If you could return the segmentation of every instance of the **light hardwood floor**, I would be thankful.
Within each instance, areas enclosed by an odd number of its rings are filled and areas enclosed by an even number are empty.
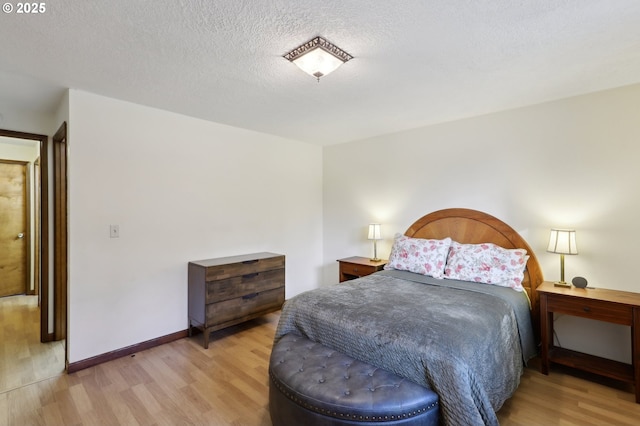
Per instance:
[[[37,296],[30,296],[21,295],[0,298],[0,393],[62,374],[64,370],[64,341],[52,342],[44,344],[40,342],[40,313]]]
[[[71,374],[47,379],[0,394],[0,425],[200,425],[271,426],[268,411],[268,362],[272,341],[279,315],[274,313],[248,323],[213,333],[208,351],[201,347],[201,335],[180,340]],[[517,392],[497,414],[502,425],[640,425],[640,404],[635,404],[633,394],[611,385],[604,385],[554,369],[549,376],[544,376],[534,366],[527,368]]]

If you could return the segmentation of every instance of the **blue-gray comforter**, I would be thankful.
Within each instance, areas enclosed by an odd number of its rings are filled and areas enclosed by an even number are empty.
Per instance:
[[[338,285],[305,292],[287,301],[282,311],[275,340],[290,332],[296,332],[343,353],[392,372],[433,390],[439,395],[443,423],[447,425],[498,425],[496,412],[518,387],[524,363],[536,353],[527,296],[507,288],[481,284],[437,279],[402,271],[383,271],[372,275]]]

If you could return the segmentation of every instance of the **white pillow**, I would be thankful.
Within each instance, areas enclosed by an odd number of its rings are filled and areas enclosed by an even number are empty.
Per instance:
[[[523,291],[522,282],[527,262],[529,257],[525,249],[506,249],[491,243],[473,244],[463,244],[453,241],[448,255],[444,278],[477,282],[512,288],[517,291]]]
[[[404,270],[437,278],[443,278],[447,256],[452,240],[447,238],[441,240],[412,238],[398,233],[395,236],[388,263],[385,265],[385,269],[391,269]]]

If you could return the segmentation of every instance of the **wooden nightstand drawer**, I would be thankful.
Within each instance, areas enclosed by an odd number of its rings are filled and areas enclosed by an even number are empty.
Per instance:
[[[630,307],[616,303],[598,300],[579,298],[575,298],[562,295],[547,295],[548,310],[558,313],[582,317],[614,323],[625,325],[631,325],[633,320],[632,315],[633,311]]]
[[[373,261],[364,257],[348,257],[350,258],[339,259],[339,272],[340,282],[358,278],[369,275],[375,272],[382,270],[387,261],[382,259],[381,260]]]
[[[373,266],[357,264],[348,263],[344,263],[341,267],[341,271],[346,274],[350,275],[359,276],[365,276],[370,274],[376,271]]]

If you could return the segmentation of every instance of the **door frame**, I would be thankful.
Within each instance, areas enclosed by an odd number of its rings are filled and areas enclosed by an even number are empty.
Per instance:
[[[38,275],[40,279],[35,285],[40,287],[40,307],[41,313],[40,338],[41,342],[49,342],[54,340],[54,333],[49,333],[49,266],[49,208],[48,197],[49,193],[48,186],[48,136],[44,135],[38,134],[0,129],[0,136],[21,139],[38,141],[40,150],[40,218],[38,222],[40,223],[40,253],[39,257],[40,263],[40,270]]]
[[[40,213],[41,209],[40,202],[41,193],[40,182],[40,156],[33,162],[33,175],[35,192],[33,196],[33,206],[32,211],[34,212],[33,219],[34,223],[33,236],[34,246],[33,250],[34,264],[33,278],[34,286],[33,291],[26,293],[29,295],[38,295],[38,306],[40,306],[41,300],[39,284],[41,280],[40,260],[41,256],[41,243],[40,239],[41,227],[41,220]]]
[[[53,219],[54,223],[53,258],[54,317],[53,326],[54,341],[66,339],[67,327],[67,301],[68,271],[67,267],[68,255],[68,241],[67,226],[68,222],[67,207],[67,123],[63,122],[52,138],[53,203]],[[68,356],[65,355],[65,367],[68,366]]]

